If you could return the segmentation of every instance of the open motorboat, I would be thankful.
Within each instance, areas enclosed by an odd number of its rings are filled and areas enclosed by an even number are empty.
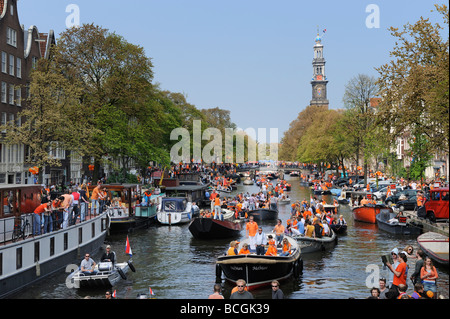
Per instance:
[[[217,281],[221,280],[222,272],[226,280],[234,283],[239,279],[244,279],[247,284],[247,288],[250,290],[270,284],[274,280],[283,280],[293,275],[298,277],[303,272],[303,262],[301,256],[301,250],[296,240],[289,236],[285,236],[291,245],[291,253],[287,256],[280,256],[281,249],[277,249],[277,256],[261,255],[257,255],[253,252],[246,255],[227,255],[219,256],[216,263],[216,273]],[[247,238],[239,242],[238,251],[242,248],[245,243],[249,245],[249,239]],[[268,234],[274,238],[276,234]]]
[[[73,272],[67,277],[67,281],[71,283],[73,288],[83,288],[106,287],[111,287],[115,285],[118,281],[127,279],[126,275],[130,268],[135,273],[135,268],[130,259],[129,261],[121,263],[103,262],[96,264],[94,272],[91,274],[86,274],[82,272],[80,268],[74,272]]]

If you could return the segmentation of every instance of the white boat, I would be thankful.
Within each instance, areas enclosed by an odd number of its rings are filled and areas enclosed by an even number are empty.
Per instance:
[[[243,185],[253,185],[254,183],[252,179],[248,178],[247,179],[243,181]]]
[[[291,200],[290,198],[282,198],[278,200],[278,204],[281,205],[283,205],[290,204]]]
[[[449,237],[442,234],[437,233],[433,232],[426,232],[418,237],[417,241],[420,247],[425,253],[427,255],[436,263],[448,267],[449,263]]]
[[[0,298],[4,298],[21,290],[66,268],[68,264],[75,263],[80,259],[80,255],[86,253],[95,254],[104,243],[110,224],[110,218],[106,211],[97,216],[89,216],[86,221],[62,229],[58,229],[44,234],[36,235],[29,233],[14,242],[11,240],[15,229],[14,225],[17,218],[22,218],[22,223],[27,221],[32,227],[34,215],[33,210],[39,205],[40,201],[36,205],[33,201],[40,198],[41,187],[35,190],[36,185],[10,185],[0,187],[0,196],[11,193],[16,194],[12,203],[13,207],[19,207],[22,214],[13,211],[2,216],[0,220]],[[25,207],[27,203],[31,203],[32,208]]]
[[[184,224],[190,222],[194,217],[198,217],[200,215],[200,211],[198,207],[192,211],[192,203],[188,202],[186,198],[166,197],[161,199],[161,203],[159,209],[157,213],[157,218],[158,222],[164,225]]]
[[[112,262],[102,262],[96,265],[93,274],[85,274],[79,269],[76,271],[71,273],[68,277],[73,288],[81,288],[108,287],[112,287],[118,283],[121,279],[125,280],[127,279],[126,275],[129,270],[135,271],[135,269],[131,262],[131,260],[127,262],[113,264]]]

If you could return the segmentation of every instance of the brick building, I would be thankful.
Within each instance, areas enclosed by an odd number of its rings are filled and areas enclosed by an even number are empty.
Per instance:
[[[26,29],[20,24],[17,6],[17,0],[0,0],[0,117],[2,125],[11,120],[16,125],[21,125],[21,118],[17,115],[22,109],[26,107],[27,87],[30,81],[30,73],[40,58],[48,58],[50,46],[55,43],[55,37],[53,31],[46,33],[40,33],[35,25]],[[5,184],[29,184],[34,182],[33,176],[28,170],[29,166],[24,163],[25,154],[27,153],[27,149],[22,145],[7,145],[2,142],[2,137],[0,134],[0,185]]]

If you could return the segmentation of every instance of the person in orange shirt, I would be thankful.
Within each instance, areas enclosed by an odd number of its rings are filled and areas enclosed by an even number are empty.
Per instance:
[[[91,214],[93,214],[95,216],[96,213],[99,208],[99,200],[101,188],[101,185],[99,184],[93,189],[91,199]]]
[[[217,196],[214,200],[214,207],[215,219],[223,220],[223,217],[221,213],[221,203],[220,196],[218,193]]]
[[[258,228],[258,225],[254,220],[253,216],[250,216],[249,221],[246,225],[246,234],[249,239],[250,247],[251,250],[255,250],[256,249],[255,238]]]
[[[394,292],[392,296],[390,297],[394,299],[398,297],[398,286],[401,284],[406,285],[407,273],[407,258],[405,254],[401,253],[398,255],[400,264],[394,270],[394,268],[388,261],[386,264],[387,268],[394,273],[393,283],[390,289],[390,291]]]
[[[250,252],[248,248],[248,244],[246,243],[244,243],[242,248],[240,250],[238,254],[239,255],[246,255],[250,254]]]
[[[285,230],[284,225],[283,227],[281,219],[278,219],[277,224],[274,228],[273,231],[275,233],[276,237],[276,241],[277,245],[281,245],[282,243],[283,238]]]
[[[285,239],[284,237],[283,241],[282,254],[281,252],[280,256],[289,256],[291,253],[291,245],[286,237]]]
[[[275,241],[271,238],[274,238],[270,235],[268,236],[269,240],[269,246],[265,254],[267,256],[277,256],[277,248],[275,246]]]
[[[34,216],[33,221],[34,219],[33,228],[33,234],[36,235],[40,235],[41,231],[41,217],[44,212],[49,212],[50,210],[51,201],[46,203],[40,204],[34,211]]]

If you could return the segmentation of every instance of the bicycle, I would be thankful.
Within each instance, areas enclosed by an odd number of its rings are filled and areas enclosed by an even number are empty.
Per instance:
[[[25,240],[31,233],[31,226],[28,220],[28,219],[23,216],[20,216],[20,218],[17,218],[18,223],[15,223],[14,228],[12,235],[12,242],[14,242],[21,238]]]

